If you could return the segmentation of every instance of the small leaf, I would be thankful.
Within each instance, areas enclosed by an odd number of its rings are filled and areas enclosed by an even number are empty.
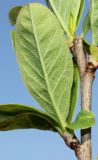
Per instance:
[[[94,45],[92,45],[88,48],[90,49],[90,53],[95,60],[98,61],[98,47]]]
[[[32,96],[34,97],[43,108],[54,120],[58,122],[59,128],[60,126],[63,131],[65,129],[66,123],[66,119],[68,115],[70,103],[70,98],[71,90],[73,79],[73,65],[69,49],[68,48],[65,44],[65,41],[64,32],[59,23],[55,15],[47,8],[46,7],[39,4],[34,3],[25,6],[22,8],[17,19],[15,35],[15,48],[18,61],[22,75],[22,76],[27,87]]]
[[[68,124],[68,127],[71,129],[85,129],[90,127],[94,125],[95,123],[95,116],[91,111],[81,110],[77,116],[75,122],[74,122],[70,124]]]
[[[91,45],[89,48],[90,53],[89,58],[89,63],[92,63],[95,68],[98,68],[98,47],[94,45]]]
[[[15,30],[12,30],[11,33],[12,43],[14,50],[15,48]]]
[[[9,17],[10,23],[12,26],[16,24],[16,21],[19,13],[22,7],[23,6],[19,6],[12,8],[9,12]]]
[[[78,91],[79,77],[79,73],[78,69],[77,64],[74,63],[74,74],[73,83],[71,91],[71,95],[70,106],[68,117],[67,119],[68,123],[71,123],[72,119],[76,106],[78,95]]]
[[[87,40],[83,38],[84,44],[84,48],[86,44],[87,48],[88,47],[92,44]]]
[[[49,5],[49,7],[50,5],[52,9],[60,22],[60,23],[62,27],[66,33],[68,37],[72,37],[74,33],[76,30],[77,24],[80,18],[79,16],[79,12],[82,12],[83,2],[81,4],[81,0],[75,1],[77,0],[67,0],[69,1],[65,0],[61,0],[63,1],[57,0],[46,0]]]
[[[32,128],[44,130],[51,130],[56,131],[56,128],[57,126],[53,119],[50,117],[45,113],[41,112],[41,111],[36,109],[32,107],[24,106],[26,105],[14,104],[4,104],[0,105],[0,130],[3,131],[17,129],[23,129]]]
[[[90,2],[90,6],[87,14],[84,21],[82,28],[83,35],[84,35],[89,31],[87,30],[91,29],[92,37],[93,46],[94,45],[96,45],[97,47],[98,43],[98,31],[97,33],[98,27],[98,1],[96,0],[91,0]]]
[[[57,1],[53,0],[46,0],[47,3],[49,8],[52,9],[53,13],[54,12],[58,19],[62,27],[68,36],[69,38],[71,36],[69,31],[68,28],[69,20],[70,16],[70,12],[68,12],[69,6],[69,5],[68,1],[62,0],[64,1],[56,0]]]
[[[77,21],[77,26],[78,26],[80,21],[82,17],[83,12],[85,4],[85,0],[81,0],[80,8],[79,11]]]
[[[92,40],[94,45],[98,45],[98,0],[91,0],[91,24],[92,36]]]
[[[80,7],[82,7],[82,5],[81,0],[72,0],[74,1],[71,0],[69,2],[68,0],[69,6],[71,6],[69,11],[70,13],[69,26],[69,30],[71,34],[71,35],[75,35],[74,34],[77,28],[77,24],[78,22],[76,21],[79,21],[79,17],[78,17],[81,10],[80,11]]]
[[[91,29],[90,18],[90,10],[88,10],[88,11],[83,22],[82,27],[82,32],[83,36],[86,35],[87,32]]]

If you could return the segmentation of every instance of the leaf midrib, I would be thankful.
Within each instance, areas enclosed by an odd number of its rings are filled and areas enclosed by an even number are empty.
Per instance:
[[[33,30],[35,34],[34,33],[35,37],[36,43],[38,50],[39,56],[41,63],[44,75],[47,87],[49,95],[50,95],[51,100],[54,107],[55,112],[57,117],[59,121],[60,126],[62,129],[63,131],[65,128],[65,123],[62,118],[59,112],[56,107],[57,106],[53,97],[51,91],[49,84],[48,77],[47,79],[47,74],[45,68],[43,60],[41,56],[41,53],[38,41],[36,30],[34,24],[33,16],[31,12],[33,12],[30,10],[32,10],[30,5],[29,3],[30,12],[31,20],[33,28]]]

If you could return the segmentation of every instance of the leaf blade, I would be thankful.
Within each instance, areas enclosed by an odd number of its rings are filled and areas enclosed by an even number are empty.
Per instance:
[[[54,15],[45,7],[41,5],[37,4],[30,4],[23,7],[23,8],[20,12],[17,21],[16,26],[15,43],[16,49],[16,53],[24,81],[31,94],[47,112],[51,117],[56,119],[60,124],[61,128],[64,129],[66,124],[65,121],[66,120],[69,108],[70,94],[73,78],[73,67],[72,62],[68,48],[65,45],[64,33],[58,21]],[[61,95],[61,92],[64,87],[65,89]],[[67,82],[69,88],[65,87]],[[45,27],[46,28],[48,29],[44,32]],[[65,75],[69,73],[69,77]],[[66,89],[68,89],[67,93]],[[66,96],[66,101],[65,99]]]
[[[15,30],[12,30],[11,33],[12,45],[15,50]]]
[[[78,69],[77,64],[74,63],[74,74],[73,83],[71,91],[71,100],[69,112],[67,120],[68,123],[71,123],[73,116],[76,106],[77,103],[78,93],[79,79],[79,73]]]
[[[31,128],[45,130],[51,130],[56,131],[56,124],[51,117],[50,117],[45,113],[32,107],[19,104],[4,104],[0,105],[0,131],[3,131],[17,129],[27,129]]]
[[[98,1],[94,0],[91,0],[91,24],[92,36],[92,40],[94,45],[98,45],[98,31],[97,33],[98,29]]]
[[[81,19],[84,8],[85,4],[85,0],[82,0],[80,6],[79,12],[77,20],[77,26],[78,26]]]
[[[86,35],[87,32],[91,29],[90,18],[90,9],[89,9],[86,15],[82,25],[82,32],[83,36]]]
[[[18,6],[13,8],[9,11],[9,17],[10,23],[13,27],[16,23],[16,21],[19,13],[22,8],[22,6]]]
[[[81,10],[80,7],[82,8],[83,5],[83,1],[81,4],[81,0],[75,1],[77,0],[75,0],[72,2],[71,0],[67,1],[63,0],[62,1],[56,0],[57,1],[53,0],[46,0],[48,4],[50,3],[49,7],[51,4],[52,9],[60,22],[62,27],[67,34],[67,36],[71,38],[76,30],[77,22],[77,18],[79,22],[80,17],[79,12],[79,11],[82,12],[82,9]]]
[[[67,126],[70,128],[73,129],[84,129],[89,128],[95,124],[95,117],[93,113],[91,111],[81,110],[77,116],[75,121]]]

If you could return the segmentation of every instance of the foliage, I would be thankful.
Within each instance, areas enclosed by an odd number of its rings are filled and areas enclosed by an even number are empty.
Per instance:
[[[67,1],[63,0],[46,0],[48,7],[42,5],[38,3],[31,3],[24,6],[20,6],[12,8],[9,13],[10,24],[16,26],[15,30],[12,30],[12,38],[13,46],[15,50],[17,59],[22,76],[24,82],[28,90],[31,95],[38,103],[42,107],[41,111],[34,108],[16,104],[0,105],[0,130],[7,130],[23,128],[34,128],[59,132],[60,134],[68,128],[73,130],[78,129],[84,129],[90,127],[95,123],[95,119],[93,113],[87,111],[81,110],[78,114],[75,121],[73,123],[72,121],[77,102],[78,94],[79,72],[77,66],[72,57],[72,54],[70,48],[71,47],[82,15],[85,2],[84,0],[73,0],[73,4],[71,0]],[[81,34],[83,38],[90,53],[95,61],[98,60],[98,47],[97,49],[98,41],[98,34],[97,30],[98,26],[98,2],[94,0],[91,0],[90,6],[88,10],[87,14],[82,25],[82,30]],[[85,36],[90,29],[92,33],[93,44],[91,45],[85,41]]]
[[[95,125],[95,121],[94,117],[95,117],[93,113],[89,111],[83,110],[81,110],[77,116],[75,122],[74,122],[70,124],[69,123],[69,128],[72,129],[85,129],[91,127],[94,123]]]
[[[32,107],[22,105],[14,104],[5,104],[7,105],[3,104],[5,105],[0,105],[0,130],[3,131],[15,129],[19,129],[23,128],[21,129],[32,128],[37,128],[43,130],[49,130],[56,131],[56,128],[54,128],[55,125],[55,127],[58,125],[45,113],[43,113],[43,112]]]

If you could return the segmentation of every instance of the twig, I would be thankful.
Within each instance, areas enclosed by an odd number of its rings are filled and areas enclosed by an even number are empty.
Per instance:
[[[83,47],[83,39],[80,37],[75,37],[73,43],[73,49],[72,47],[73,54],[77,62],[79,70],[80,76],[81,93],[81,109],[89,111],[91,110],[91,106],[92,90],[92,81],[93,83],[95,69],[94,66],[93,66],[87,62],[86,54]],[[77,158],[80,160],[90,160],[92,159],[92,155],[91,140],[91,128],[83,130],[81,132],[81,146],[79,151],[77,155]]]
[[[75,135],[76,134],[70,134],[70,133],[66,131],[61,134],[61,135],[64,140],[66,145],[71,149],[74,150],[74,151],[77,156],[78,151],[79,151],[81,146],[79,141]]]
[[[94,75],[97,67],[98,67],[98,63],[97,66],[93,66],[95,65],[91,62],[91,58],[89,56],[87,57],[84,49],[83,40],[82,38],[77,36],[77,37],[74,38],[73,43],[73,44],[70,49],[73,54],[74,57],[77,63],[79,71],[80,76],[80,80],[81,96],[81,109],[84,110],[90,111],[91,110],[92,90],[92,84],[94,79]],[[69,134],[69,132],[65,132],[61,135],[63,138],[67,146],[75,151],[76,156],[78,159],[79,160],[92,160],[92,153],[91,136],[91,128],[86,129],[82,130],[81,131],[81,145],[80,143],[76,136],[72,134]],[[87,59],[88,57],[88,61]]]

